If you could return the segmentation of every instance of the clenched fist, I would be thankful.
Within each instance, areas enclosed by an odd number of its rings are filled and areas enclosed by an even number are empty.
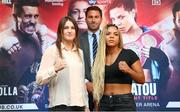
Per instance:
[[[120,61],[118,65],[119,70],[120,70],[125,73],[128,73],[131,68],[129,67],[125,61]]]
[[[54,64],[55,68],[56,73],[57,72],[65,68],[66,64],[64,60],[60,58],[57,58],[55,61],[55,66]]]

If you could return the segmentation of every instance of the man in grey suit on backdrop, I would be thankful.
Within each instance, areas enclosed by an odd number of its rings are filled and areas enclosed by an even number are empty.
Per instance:
[[[89,108],[92,112],[94,108],[93,98],[92,95],[93,87],[91,73],[91,68],[93,64],[94,59],[96,54],[99,41],[99,37],[101,30],[100,32],[100,27],[102,20],[102,11],[99,7],[95,6],[90,6],[92,7],[88,7],[85,14],[86,18],[86,22],[88,27],[88,30],[84,32],[80,35],[80,46],[83,51],[85,63],[85,77],[86,85],[89,95]]]

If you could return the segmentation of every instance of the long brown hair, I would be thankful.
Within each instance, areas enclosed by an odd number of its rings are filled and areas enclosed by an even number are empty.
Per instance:
[[[77,48],[77,49],[81,48],[80,47],[79,42],[79,29],[77,24],[73,18],[69,16],[64,16],[66,17],[63,17],[59,23],[57,31],[57,36],[56,45],[58,49],[60,57],[63,58],[61,48],[61,44],[62,40],[64,37],[63,31],[64,29],[65,24],[67,21],[71,21],[73,24],[75,28],[76,34],[76,38],[74,39],[74,43]],[[79,50],[78,50],[77,51],[78,55],[80,56]]]

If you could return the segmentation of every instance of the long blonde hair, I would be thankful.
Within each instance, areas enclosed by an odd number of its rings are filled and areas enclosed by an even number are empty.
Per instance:
[[[93,83],[93,97],[97,104],[100,100],[103,95],[104,91],[104,86],[105,74],[105,70],[106,54],[106,43],[105,39],[106,35],[107,32],[109,27],[116,27],[118,30],[118,27],[116,25],[112,24],[107,24],[103,29],[100,35],[100,39],[99,44],[97,51],[96,57],[91,71],[92,75]],[[123,46],[122,41],[122,37],[120,32],[118,31],[119,32],[119,36],[120,40],[119,47],[122,48]]]

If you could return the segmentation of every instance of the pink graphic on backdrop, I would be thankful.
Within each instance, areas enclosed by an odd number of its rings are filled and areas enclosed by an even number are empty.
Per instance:
[[[163,39],[161,35],[156,31],[155,30],[151,30],[151,31],[146,32],[141,35],[135,42],[133,41],[134,42],[130,42],[124,45],[126,46],[123,47],[128,48],[130,48],[137,53],[140,58],[141,63],[143,66],[147,58],[144,56],[143,57],[143,53],[140,51],[142,50],[144,46],[149,47],[154,47],[159,48],[160,45]]]

